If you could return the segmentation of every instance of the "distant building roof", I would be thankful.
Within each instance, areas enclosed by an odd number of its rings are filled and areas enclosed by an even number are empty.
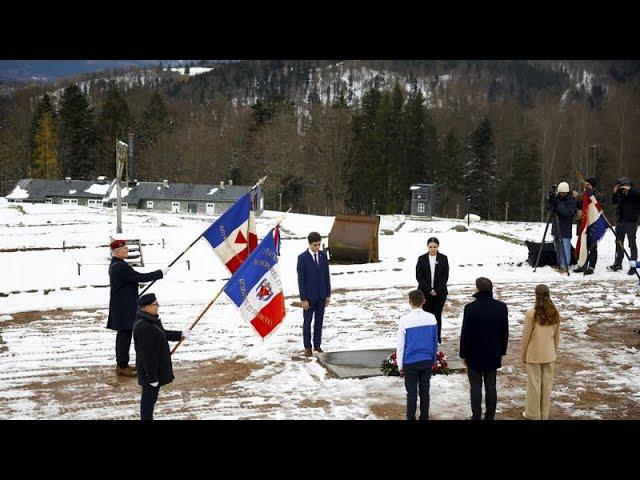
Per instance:
[[[225,185],[223,189],[218,185],[193,184],[179,183],[169,183],[165,187],[163,182],[139,182],[136,186],[122,188],[122,201],[131,204],[136,204],[142,200],[173,200],[214,202],[234,202],[251,190],[251,186]],[[104,201],[109,202],[116,201],[116,194],[115,182],[105,196]]]
[[[93,180],[68,180],[21,179],[14,189],[6,198],[9,199],[27,199],[33,201],[44,201],[46,197],[92,198],[101,199],[108,191],[110,184]]]
[[[163,182],[139,182],[134,186],[122,188],[122,201],[131,204],[136,204],[142,200],[160,200],[218,202],[234,202],[251,190],[251,186],[225,185],[223,189],[218,185],[191,184],[181,183],[169,183],[165,187]],[[21,179],[14,189],[6,198],[16,200],[45,201],[45,197],[91,198],[100,199],[106,202],[116,201],[116,181],[65,180]]]

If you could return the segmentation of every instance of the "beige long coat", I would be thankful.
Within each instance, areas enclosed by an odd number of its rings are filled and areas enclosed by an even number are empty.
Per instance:
[[[535,324],[533,320],[534,314],[534,307],[526,313],[523,330],[521,358],[523,362],[540,364],[554,362],[556,359],[556,354],[559,344],[559,323],[554,325],[543,325]]]

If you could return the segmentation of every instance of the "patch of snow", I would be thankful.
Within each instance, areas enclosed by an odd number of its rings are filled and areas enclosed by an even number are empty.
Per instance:
[[[211,188],[211,192],[210,190],[207,195],[212,195],[218,191],[220,189],[216,187],[212,189]],[[160,189],[160,187],[157,188]]]
[[[210,71],[214,69],[210,67],[189,67],[189,76],[193,76],[209,72]],[[185,75],[186,67],[180,67],[178,68],[171,68],[171,71],[179,73],[182,75]]]
[[[70,194],[72,195],[77,193],[77,190],[73,189],[75,190],[69,190],[69,194]]]
[[[91,187],[85,190],[86,193],[102,195],[106,195],[108,192],[110,185],[111,184],[92,184]]]
[[[28,191],[23,189],[18,185],[14,188],[14,190],[5,198],[10,199],[24,199],[29,198],[29,196]]]

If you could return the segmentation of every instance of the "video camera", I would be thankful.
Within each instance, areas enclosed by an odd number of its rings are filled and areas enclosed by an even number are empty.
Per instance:
[[[556,186],[555,184],[550,187],[548,195],[548,200],[550,201],[554,199],[556,197],[557,193],[557,184]]]
[[[616,181],[615,185],[624,187],[625,186],[629,186],[629,188],[632,184],[631,180],[627,177],[621,177]]]

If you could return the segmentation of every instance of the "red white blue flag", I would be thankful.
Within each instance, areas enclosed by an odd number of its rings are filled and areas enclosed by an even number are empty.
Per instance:
[[[251,192],[241,197],[237,202],[220,216],[202,235],[211,245],[222,262],[232,274],[237,271],[240,266],[256,248],[258,243]]]
[[[224,289],[225,293],[240,310],[242,318],[251,324],[257,334],[264,338],[273,332],[276,327],[281,324],[286,314],[278,261],[278,252],[280,240],[278,226],[266,235],[257,248],[232,276]]]
[[[586,263],[589,250],[603,237],[607,230],[608,224],[603,214],[601,206],[590,189],[583,192],[582,214],[576,249],[578,257],[578,266],[581,267]]]

